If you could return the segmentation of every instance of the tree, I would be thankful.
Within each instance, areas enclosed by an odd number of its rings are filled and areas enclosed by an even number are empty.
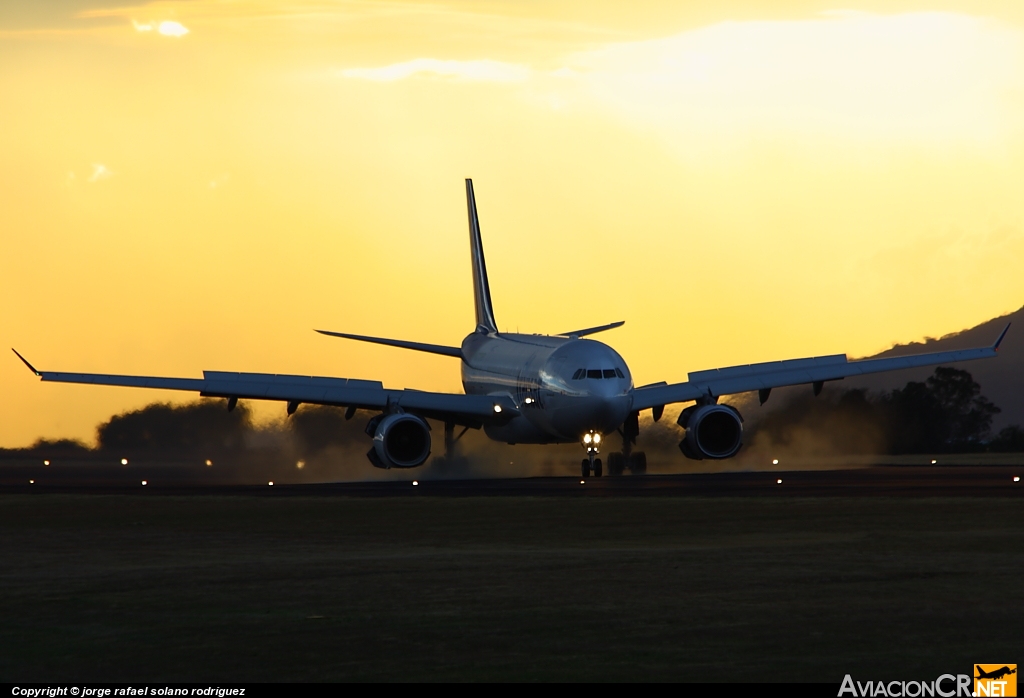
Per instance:
[[[155,403],[138,410],[117,415],[97,428],[99,447],[104,450],[119,450],[127,452],[154,450],[176,453],[195,453],[208,454],[234,450],[243,446],[245,434],[250,426],[249,410],[242,404],[229,413],[222,400],[203,400],[179,406],[163,403]]]
[[[982,395],[980,386],[967,371],[948,367],[938,367],[925,383],[910,382],[902,389],[894,390],[882,400],[886,413],[885,422],[893,453],[951,452],[978,449],[989,437],[993,416],[1001,410]]]
[[[345,420],[343,408],[315,405],[305,405],[289,418],[289,424],[292,431],[298,438],[300,446],[305,454],[310,455],[329,447],[356,444],[364,448],[369,444],[363,429],[365,422],[361,420]]]
[[[1020,426],[1015,424],[1006,427],[1001,430],[996,438],[991,441],[989,445],[992,452],[1012,452],[1017,453],[1024,452],[1024,429]]]
[[[993,417],[1001,410],[982,395],[980,386],[967,371],[939,366],[925,382],[908,382],[904,387],[882,395],[872,395],[862,389],[839,392],[826,391],[816,399],[807,391],[799,391],[777,408],[756,420],[751,431],[751,442],[761,436],[776,446],[795,449],[808,455],[816,452],[861,453],[886,451],[892,454],[970,451],[980,450],[988,444]],[[1015,450],[1024,442],[1024,432],[1004,430],[992,444],[992,449]]]

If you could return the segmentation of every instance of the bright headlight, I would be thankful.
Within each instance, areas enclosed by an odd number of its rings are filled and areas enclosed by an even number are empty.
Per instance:
[[[594,443],[600,443],[601,439],[601,435],[599,434],[594,434],[593,439]]]
[[[583,440],[585,444],[587,444],[591,443],[592,439],[591,433],[590,435],[589,433],[584,435]]]

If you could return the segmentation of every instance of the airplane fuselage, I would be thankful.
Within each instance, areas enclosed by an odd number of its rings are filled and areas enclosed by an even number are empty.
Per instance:
[[[462,379],[465,392],[472,395],[509,394],[518,406],[522,416],[503,425],[486,425],[485,430],[490,438],[511,443],[562,443],[579,441],[583,434],[590,432],[606,434],[615,430],[626,418],[632,405],[633,384],[630,372],[623,358],[610,347],[597,341],[569,337],[517,334],[473,333],[462,342]]]

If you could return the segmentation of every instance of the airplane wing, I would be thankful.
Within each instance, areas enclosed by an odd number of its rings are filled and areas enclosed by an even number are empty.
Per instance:
[[[406,390],[386,389],[380,381],[293,375],[204,371],[203,379],[39,371],[15,351],[21,360],[43,381],[193,391],[207,397],[272,400],[290,403],[289,410],[302,403],[384,410],[391,406],[424,417],[453,422],[460,425],[478,427],[485,423],[504,423],[520,413],[510,395],[472,395]]]
[[[895,357],[849,361],[845,354],[770,362],[701,371],[689,373],[687,382],[672,384],[658,384],[637,388],[634,393],[633,410],[637,411],[675,403],[758,390],[763,404],[772,388],[802,384],[812,384],[817,394],[824,382],[842,379],[846,377],[962,361],[996,357],[999,346],[1009,328],[1009,323],[992,346],[987,347]]]

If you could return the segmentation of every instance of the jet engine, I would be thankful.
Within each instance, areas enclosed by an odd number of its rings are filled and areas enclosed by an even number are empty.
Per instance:
[[[400,413],[375,417],[367,426],[366,432],[373,435],[373,446],[367,454],[368,458],[375,467],[387,469],[392,468],[410,468],[420,466],[427,460],[431,450],[430,426],[421,418],[412,414]]]
[[[679,445],[680,449],[687,458],[699,460],[706,458],[713,459],[724,459],[734,456],[739,450],[742,444],[742,417],[736,409],[729,405],[694,405],[683,410],[677,423],[686,430],[685,437]]]

